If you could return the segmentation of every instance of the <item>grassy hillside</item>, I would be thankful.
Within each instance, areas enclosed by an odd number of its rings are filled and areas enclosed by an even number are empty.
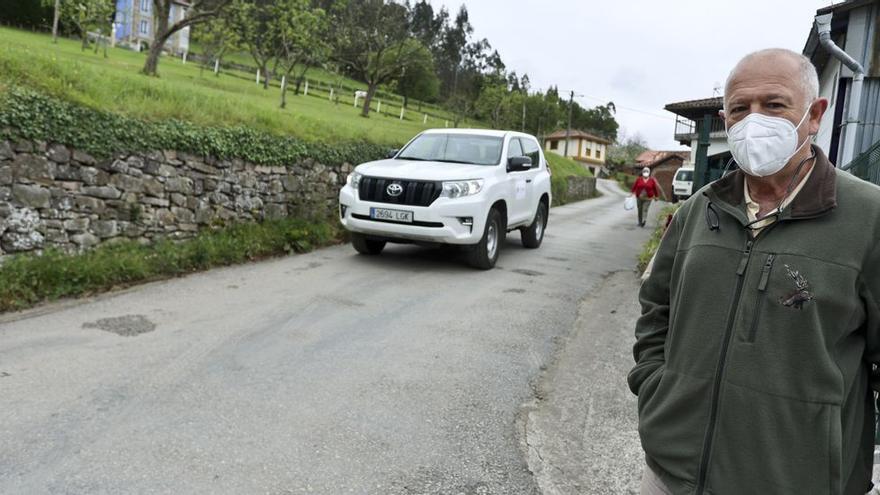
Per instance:
[[[241,125],[257,130],[314,141],[333,143],[359,141],[396,145],[404,142],[423,129],[444,126],[445,122],[434,119],[423,124],[421,115],[410,114],[409,119],[399,120],[397,116],[373,114],[369,119],[362,118],[350,101],[335,105],[328,99],[289,95],[287,110],[278,109],[280,93],[276,87],[265,90],[243,74],[214,76],[210,71],[201,71],[196,63],[183,64],[180,60],[165,57],[160,64],[160,78],[151,78],[139,74],[145,55],[119,48],[110,50],[109,59],[89,51],[81,52],[78,41],[62,39],[53,45],[50,36],[0,27],[0,91],[13,84],[31,88],[69,101],[131,117],[154,121],[173,118],[205,126],[224,126]]]
[[[581,164],[552,152],[545,152],[545,156],[550,165],[553,176],[565,177],[572,176],[593,176],[592,172]]]

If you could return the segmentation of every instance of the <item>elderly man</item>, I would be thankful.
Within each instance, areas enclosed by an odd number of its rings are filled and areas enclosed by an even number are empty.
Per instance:
[[[749,54],[733,69],[726,83],[723,112],[730,149],[740,169],[703,189],[681,207],[661,243],[652,272],[639,293],[643,313],[636,326],[635,366],[627,378],[632,391],[638,395],[639,431],[647,463],[641,493],[704,494],[864,494],[870,490],[874,431],[873,392],[879,381],[871,372],[880,354],[880,189],[835,169],[821,150],[810,142],[829,103],[818,95],[817,75],[809,60],[792,51],[773,49]]]

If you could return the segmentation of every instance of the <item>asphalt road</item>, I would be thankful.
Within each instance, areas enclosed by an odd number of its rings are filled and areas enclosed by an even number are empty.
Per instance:
[[[103,493],[533,494],[541,491],[529,465],[525,429],[543,371],[553,365],[573,331],[581,302],[597,290],[609,274],[633,269],[637,252],[650,231],[636,227],[635,213],[622,211],[622,195],[614,184],[602,183],[603,198],[553,209],[544,245],[536,252],[521,248],[518,234],[511,234],[495,271],[473,271],[456,252],[392,245],[379,257],[357,256],[350,246],[338,246],[308,254],[208,272],[77,303],[57,305],[22,315],[0,316],[0,493],[98,494]],[[618,376],[594,376],[595,381],[622,379]]]

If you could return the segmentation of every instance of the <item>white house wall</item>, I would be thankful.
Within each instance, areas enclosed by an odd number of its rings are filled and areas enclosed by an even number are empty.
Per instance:
[[[829,108],[825,113],[820,123],[820,127],[815,139],[815,143],[826,153],[830,153],[831,142],[834,129],[833,126],[836,106],[839,76],[841,67],[841,63],[835,59],[830,59],[820,76],[820,97],[828,98],[829,104]]]

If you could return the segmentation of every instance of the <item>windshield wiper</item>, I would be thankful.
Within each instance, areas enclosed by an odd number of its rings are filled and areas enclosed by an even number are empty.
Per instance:
[[[431,161],[429,160],[424,158],[412,157],[406,157],[400,156],[396,158],[399,159],[403,160],[422,161]]]

